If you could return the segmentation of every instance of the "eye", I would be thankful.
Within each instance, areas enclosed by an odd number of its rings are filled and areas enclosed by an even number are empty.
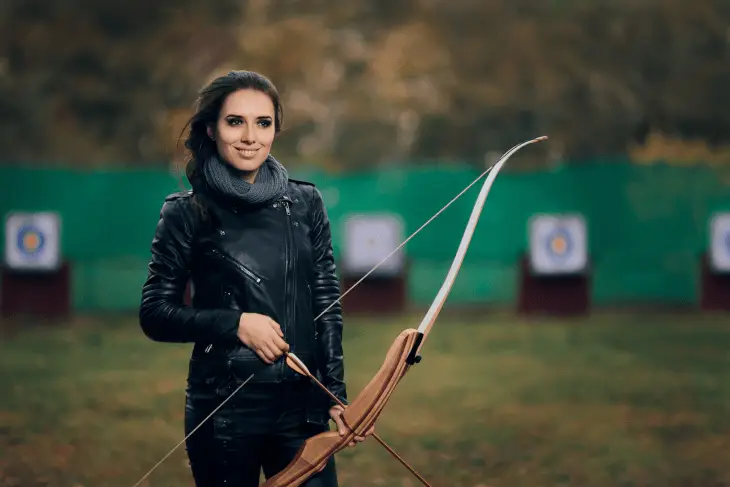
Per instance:
[[[270,126],[271,126],[272,122],[271,120],[267,119],[263,120],[261,120],[257,123],[262,127],[266,128]]]
[[[231,118],[227,120],[228,124],[232,126],[240,125],[240,124],[244,122],[241,119],[237,118]]]

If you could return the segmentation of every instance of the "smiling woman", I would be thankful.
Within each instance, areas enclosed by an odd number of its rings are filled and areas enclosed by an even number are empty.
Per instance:
[[[274,122],[276,117],[274,102],[270,96],[263,92],[252,89],[243,89],[229,94],[223,105],[215,127],[208,126],[208,135],[215,140],[218,153],[231,165],[242,172],[243,179],[250,183],[254,182],[258,170],[267,158],[277,132]]]
[[[186,446],[195,483],[200,487],[231,485],[246,487],[258,485],[261,468],[269,478],[288,465],[306,439],[327,430],[331,418],[342,435],[346,434],[341,405],[284,364],[283,355],[291,350],[341,402],[346,403],[343,362],[340,290],[333,255],[330,225],[320,192],[311,183],[290,179],[285,168],[270,153],[282,126],[283,112],[278,91],[266,77],[250,71],[235,71],[216,79],[201,91],[185,145],[190,153],[186,174],[194,190],[166,197],[152,244],[148,278],[143,287],[140,314],[140,326],[151,340],[194,343],[189,369],[185,413]],[[307,486],[335,487],[337,482],[333,459],[322,472],[308,479]],[[195,290],[191,306],[185,306],[182,299],[189,279]]]

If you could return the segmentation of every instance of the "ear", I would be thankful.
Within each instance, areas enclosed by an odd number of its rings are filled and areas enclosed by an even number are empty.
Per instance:
[[[215,140],[214,131],[214,130],[213,126],[209,125],[207,127],[207,133],[210,139]]]

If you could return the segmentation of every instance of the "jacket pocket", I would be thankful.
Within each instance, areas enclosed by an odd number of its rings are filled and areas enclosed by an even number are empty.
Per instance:
[[[224,254],[217,249],[213,249],[212,252],[214,256],[229,263],[230,264],[252,282],[258,285],[262,283],[262,278],[257,274],[246,266],[232,258]]]
[[[189,362],[188,373],[188,387],[190,391],[196,391],[202,393],[215,393],[216,390],[229,374],[225,361],[215,357],[205,358],[201,356],[192,356]]]

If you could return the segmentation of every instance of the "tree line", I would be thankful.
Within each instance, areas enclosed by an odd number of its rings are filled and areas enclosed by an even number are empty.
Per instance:
[[[526,165],[610,157],[702,159],[729,163],[730,109],[730,2],[723,0],[546,0],[542,1],[512,0],[350,0],[346,2],[279,0],[174,0],[103,2],[92,0],[0,0],[0,73],[3,162],[32,164],[62,163],[86,166],[167,164],[180,154],[179,136],[199,88],[216,75],[235,68],[262,71],[280,87],[285,107],[285,131],[276,147],[276,155],[289,164],[311,164],[329,168],[364,168],[390,164],[459,160],[479,164],[520,141],[537,135],[550,134],[551,141]]]

